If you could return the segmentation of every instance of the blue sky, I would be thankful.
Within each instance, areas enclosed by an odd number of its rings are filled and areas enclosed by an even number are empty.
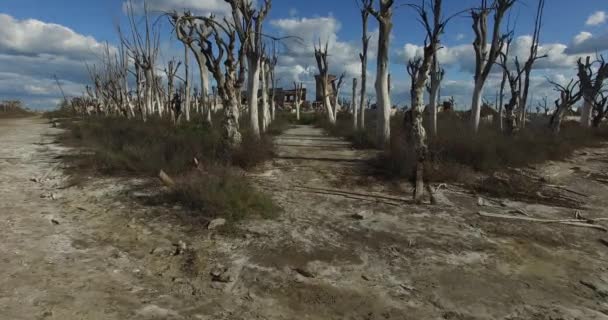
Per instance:
[[[115,24],[125,19],[122,0],[2,0],[0,23],[0,99],[20,98],[34,108],[50,108],[58,101],[59,95],[51,78],[56,73],[70,95],[81,94],[87,79],[84,63],[94,63],[103,41],[116,44]],[[315,67],[311,51],[312,41],[319,38],[330,41],[330,71],[337,74],[345,72],[348,78],[358,76],[358,55],[361,28],[359,12],[354,0],[274,0],[267,28],[269,33],[299,35],[306,43],[285,43],[284,55],[280,59],[279,77],[284,86],[296,80],[305,82],[310,89]],[[538,98],[553,94],[545,79],[565,80],[574,75],[574,62],[577,57],[608,49],[608,26],[607,22],[608,0],[547,0],[541,44],[550,55],[535,72],[534,92]],[[444,96],[453,96],[463,105],[468,104],[472,82],[471,67],[472,55],[471,42],[473,36],[470,19],[466,13],[452,21],[448,27],[442,41],[445,47],[440,57],[448,71],[443,91]],[[416,55],[423,40],[423,33],[411,9],[403,7],[396,10],[391,48],[394,103],[405,104],[409,102],[408,92],[409,84],[404,65],[406,60]],[[525,52],[526,36],[532,28],[536,0],[521,0],[512,11],[509,21],[517,23],[516,51]],[[223,0],[148,0],[150,8],[164,10],[190,8],[196,11],[223,11]],[[479,0],[444,0],[444,13],[450,14],[479,4]],[[165,59],[180,52],[167,26],[164,30],[163,46]],[[373,43],[370,67],[372,78],[368,84],[372,93],[375,64]],[[497,88],[491,77],[486,94],[491,97]],[[377,32],[375,21],[370,17],[370,31]],[[398,4],[408,2],[396,0]]]

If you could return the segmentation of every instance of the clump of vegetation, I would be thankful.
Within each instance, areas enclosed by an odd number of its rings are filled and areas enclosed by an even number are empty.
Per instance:
[[[234,222],[249,217],[273,218],[282,210],[275,204],[269,196],[255,189],[244,176],[227,167],[210,167],[204,172],[196,170],[183,175],[178,178],[175,186],[168,195],[168,199],[200,212],[206,218],[223,218],[230,222]]]
[[[66,144],[84,148],[81,154],[70,159],[78,174],[97,173],[112,175],[133,175],[156,176],[161,169],[176,179],[176,185],[171,189],[168,199],[198,211],[208,218],[223,217],[232,222],[251,215],[265,217],[274,215],[278,210],[269,197],[253,188],[242,174],[237,174],[233,166],[250,169],[272,157],[274,153],[274,146],[270,135],[264,135],[260,138],[255,138],[247,128],[242,128],[243,141],[237,149],[227,149],[223,142],[220,125],[210,125],[197,118],[175,125],[171,120],[154,117],[145,121],[129,119],[122,117],[107,117],[99,116],[63,122],[66,130],[61,139]],[[269,128],[278,135],[284,126],[278,121]],[[194,168],[204,168],[204,173]]]
[[[323,129],[330,135],[344,138],[352,143],[354,148],[363,149],[376,148],[375,139],[375,126],[369,126],[364,129],[353,130],[353,116],[349,113],[341,112],[337,114],[336,124],[332,124],[326,117],[318,116],[313,119],[314,125]]]
[[[429,147],[428,160],[425,164],[425,180],[432,182],[461,181],[471,176],[468,174],[474,171],[486,174],[511,167],[524,167],[550,160],[562,160],[572,155],[577,149],[597,146],[608,138],[608,129],[602,128],[591,130],[582,129],[578,123],[564,123],[561,133],[558,137],[549,130],[546,119],[535,119],[525,129],[513,135],[508,135],[500,131],[496,124],[490,123],[481,125],[477,134],[471,130],[469,120],[457,112],[439,113],[438,124],[439,134],[435,137],[429,137]],[[391,142],[371,164],[378,173],[390,179],[412,179],[417,160],[409,147],[406,130],[403,125],[403,114],[397,114],[391,121]],[[340,114],[335,125],[328,124],[320,117],[316,124],[325,129],[328,134],[346,138],[359,148],[375,148],[375,130],[372,111],[367,116],[368,124],[364,130],[353,130],[352,120],[348,114]]]
[[[21,101],[2,101],[0,104],[0,118],[16,118],[27,117],[33,115],[33,112],[26,109],[23,105]]]

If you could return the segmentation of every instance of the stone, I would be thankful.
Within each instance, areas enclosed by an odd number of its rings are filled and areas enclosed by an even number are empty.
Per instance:
[[[353,214],[351,217],[357,220],[363,220],[367,219],[371,217],[371,213],[368,211],[360,211],[360,212]]]
[[[209,229],[207,230],[212,230],[216,229],[221,226],[225,225],[227,221],[226,220],[222,218],[211,220],[207,228]]]

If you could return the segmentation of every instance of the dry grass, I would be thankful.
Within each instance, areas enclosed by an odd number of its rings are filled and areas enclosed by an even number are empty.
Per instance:
[[[63,125],[67,130],[61,139],[63,143],[80,148],[83,152],[68,159],[72,165],[72,174],[78,176],[93,174],[146,176],[155,177],[161,169],[176,178],[176,185],[167,196],[168,201],[176,202],[195,210],[207,218],[223,217],[230,221],[253,215],[265,217],[275,214],[278,210],[269,197],[255,190],[244,175],[236,173],[235,166],[245,169],[249,169],[271,158],[275,152],[271,137],[265,134],[260,140],[254,138],[247,128],[242,128],[243,142],[239,149],[229,151],[223,144],[219,125],[206,125],[201,118],[175,126],[170,120],[154,118],[147,121],[131,120],[120,117],[91,117],[80,120],[64,121]],[[275,124],[271,128],[275,134],[280,133],[281,128]],[[204,173],[195,169],[194,162],[195,157],[199,162],[199,167]],[[219,124],[221,119],[215,119],[214,123]]]
[[[230,222],[234,222],[248,217],[273,218],[282,210],[273,203],[272,199],[266,194],[255,189],[243,175],[228,167],[208,168],[205,172],[197,171],[192,171],[177,178],[176,185],[167,196],[168,201],[179,203],[193,210],[207,219],[223,218]]]

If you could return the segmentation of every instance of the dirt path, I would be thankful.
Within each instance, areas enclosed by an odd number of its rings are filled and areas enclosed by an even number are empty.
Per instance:
[[[351,149],[346,142],[323,135],[322,131],[309,127],[296,127],[277,138],[278,157],[250,176],[272,195],[285,212],[275,220],[244,220],[232,234],[206,230],[204,225],[193,224],[180,207],[148,206],[143,202],[157,191],[139,180],[93,178],[80,186],[65,188],[67,181],[59,167],[57,158],[70,152],[50,143],[57,132],[39,119],[22,119],[0,122],[0,271],[0,319],[425,319],[608,319],[608,248],[597,240],[608,236],[600,231],[565,226],[494,220],[478,217],[477,197],[450,186],[440,206],[414,206],[403,198],[404,191],[397,191],[367,177],[361,162],[372,154]],[[539,170],[553,180],[590,195],[584,215],[596,217],[606,216],[608,186],[587,179],[608,169],[608,148],[582,152],[573,161],[550,163]],[[572,218],[572,209],[506,201],[507,207],[483,207],[485,211],[500,213],[521,207],[535,216],[550,218]]]

